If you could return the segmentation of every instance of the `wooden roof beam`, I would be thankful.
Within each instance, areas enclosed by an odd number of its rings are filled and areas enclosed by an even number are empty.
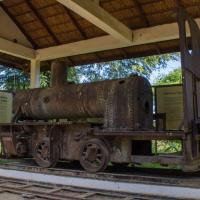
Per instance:
[[[142,18],[147,27],[151,25],[150,24],[147,16],[146,15],[142,6],[139,2],[138,0],[134,0],[135,5],[139,11],[141,18],[141,20]],[[156,44],[155,43],[155,48],[160,55],[160,51],[161,53],[159,46]]]
[[[147,44],[165,41],[177,39],[179,38],[178,24],[176,23],[170,23],[172,24],[167,24],[151,27],[144,28],[132,31],[134,32],[134,41],[131,43],[126,43],[117,41],[116,39],[109,35],[107,36],[103,36],[95,38],[84,40],[77,42],[66,44],[60,45],[58,46],[41,49],[36,50],[37,54],[37,59],[43,61],[43,60],[47,60],[77,55],[97,52],[101,51],[114,49],[132,46]],[[200,18],[199,18],[195,20],[200,26]]]
[[[23,58],[28,60],[35,59],[36,56],[35,51],[35,50],[28,47],[26,47],[22,45],[15,43],[0,37],[0,52],[4,53],[18,57]]]
[[[119,21],[102,8],[100,7],[96,1],[90,0],[56,0],[79,15],[95,25],[118,40],[124,43],[131,43],[133,40],[133,33],[131,29],[130,29],[125,25]]]
[[[77,22],[73,15],[67,8],[68,7],[64,7],[67,14],[70,19],[76,28],[79,32],[83,39],[85,40],[87,39],[87,35],[86,34],[82,29],[81,27]],[[100,60],[100,58],[98,54],[96,53],[94,53],[98,61]],[[99,5],[99,0],[93,0],[95,3]],[[73,65],[73,62],[71,58],[69,56],[68,58]]]

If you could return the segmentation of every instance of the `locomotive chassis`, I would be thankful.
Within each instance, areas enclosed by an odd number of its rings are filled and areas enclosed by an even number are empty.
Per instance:
[[[24,156],[23,151],[23,147],[19,150],[12,148],[12,142],[15,141],[15,146],[19,143],[21,144],[23,141],[13,137],[12,130],[17,134],[17,130],[23,132],[23,127],[28,127],[34,132],[42,138],[51,138],[55,146],[55,142],[58,138],[57,144],[61,144],[56,152],[59,152],[59,156],[57,155],[55,156],[56,158],[46,165],[44,163],[40,163],[41,166],[46,167],[54,166],[58,160],[58,156],[60,159],[72,161],[76,160],[79,161],[80,159],[80,154],[79,154],[81,146],[85,142],[90,141],[97,140],[97,142],[102,141],[106,144],[105,148],[107,148],[109,152],[109,161],[116,163],[132,163],[136,164],[149,163],[159,163],[164,165],[173,164],[180,165],[185,171],[189,171],[198,169],[200,162],[194,162],[191,166],[191,162],[189,165],[185,159],[184,155],[150,155],[148,149],[143,148],[143,152],[139,152],[143,155],[134,155],[131,143],[134,141],[140,141],[161,140],[181,140],[186,145],[187,138],[187,134],[183,131],[105,131],[93,128],[88,127],[88,123],[54,122],[35,122],[27,123],[21,122],[23,123],[1,124],[1,137],[4,137],[4,144],[11,148],[8,151],[14,155]],[[53,135],[49,137],[49,130],[53,130],[57,133],[63,134],[62,136],[55,133],[56,139]],[[33,148],[40,139],[36,138],[38,139],[32,143],[28,145],[29,147],[33,146]],[[87,171],[92,172],[96,172],[96,168],[92,170],[91,166],[88,168],[84,167]],[[29,152],[31,156],[37,153],[34,148]],[[43,130],[43,134],[37,134],[38,130]],[[9,138],[12,137],[12,140],[5,141],[5,138]],[[104,170],[104,166],[97,170],[100,171]],[[68,135],[63,133],[68,129]],[[80,135],[80,128],[82,131],[82,135]],[[30,142],[30,138],[26,140]],[[116,147],[113,151],[112,147]]]

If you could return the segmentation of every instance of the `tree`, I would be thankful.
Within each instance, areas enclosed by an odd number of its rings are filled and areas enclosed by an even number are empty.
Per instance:
[[[4,66],[0,66],[0,90],[14,91],[17,90],[28,89],[30,85],[30,79],[29,74],[24,72],[21,70],[10,68]],[[40,73],[40,85],[42,88],[51,86],[50,85],[50,81],[51,75],[50,71],[45,71]]]
[[[80,66],[68,68],[68,81],[78,83],[98,81],[102,80],[119,78],[123,78],[131,75],[132,74],[136,74],[144,76],[149,78],[152,72],[159,69],[167,67],[167,62],[171,60],[179,60],[179,53],[174,53],[172,54],[166,54],[146,57],[133,59],[129,59],[113,61],[87,65]],[[29,75],[19,70],[13,69],[8,69],[1,65],[0,70],[0,76],[4,77],[0,82],[1,88],[8,90],[24,89],[28,88],[29,84]],[[41,87],[48,87],[50,84],[50,79],[51,75],[49,70],[41,73]],[[16,80],[20,80],[17,83]]]
[[[97,64],[80,66],[75,68],[75,76],[76,81],[74,82],[87,82],[98,81],[108,79],[123,78],[131,75],[132,74],[137,74],[149,78],[152,72],[159,69],[164,68],[167,66],[167,62],[171,60],[177,60],[179,59],[179,55],[178,53],[174,53],[172,54],[167,54],[152,56],[145,57],[141,58],[131,59],[120,60],[108,62],[101,63]],[[73,79],[73,77],[70,78]]]
[[[178,84],[182,83],[182,77],[181,68],[176,68],[178,69],[175,69],[167,74],[168,75],[164,75],[158,78],[157,82],[156,80],[156,85],[169,84]]]
[[[51,73],[50,71],[43,71],[45,72],[41,72],[40,75],[40,86],[43,88],[50,87]]]
[[[6,67],[4,66],[0,66],[0,87],[1,91],[3,89],[10,91],[16,90],[19,89],[27,89],[29,86],[29,78],[27,74],[20,70]]]

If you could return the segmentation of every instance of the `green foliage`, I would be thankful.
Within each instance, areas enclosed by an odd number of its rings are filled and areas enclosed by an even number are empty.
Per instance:
[[[45,72],[41,72],[40,75],[40,86],[43,88],[50,87],[51,72],[49,71],[43,71]]]
[[[20,70],[9,68],[2,66],[0,66],[0,88],[1,90],[14,91],[19,90],[28,89],[30,85],[30,79],[29,74],[27,74]],[[42,88],[49,87],[50,85],[50,79],[51,75],[50,71],[44,71],[46,72],[41,72],[40,77],[40,84]]]
[[[169,84],[178,84],[182,83],[182,77],[181,68],[177,68],[170,72],[166,75],[159,77],[157,81],[156,80],[156,85]]]
[[[182,150],[182,144],[180,140],[159,140],[155,141],[152,141],[152,152],[156,154],[160,154],[173,153],[181,152]]]
[[[14,91],[18,89],[27,89],[29,86],[29,77],[25,73],[20,70],[9,68],[3,67],[5,66],[0,66],[0,89],[3,90]]]
[[[173,60],[179,60],[179,54],[174,53],[172,54],[168,54],[152,56],[145,57],[141,58],[121,60],[94,64],[79,66],[71,68],[68,68],[68,81],[78,83],[98,81],[102,80],[119,78],[123,78],[131,75],[132,74],[136,74],[144,76],[149,78],[152,72],[159,69],[167,67],[167,62]],[[0,83],[1,89],[9,90],[26,89],[29,87],[30,79],[28,74],[16,69],[7,68],[3,66],[0,66]],[[45,88],[50,86],[50,82],[51,74],[49,70],[45,72],[41,72],[41,87]]]
[[[131,59],[113,61],[90,65],[79,66],[75,68],[75,82],[88,82],[99,81],[108,79],[123,78],[131,75],[132,74],[136,74],[144,76],[147,78],[149,78],[152,72],[159,69],[164,68],[167,66],[167,62],[171,60],[178,60],[179,56],[179,54],[175,53],[173,54],[167,54],[156,56],[150,56],[141,58]]]
[[[77,74],[76,70],[77,71],[76,67],[70,67],[69,66],[68,70],[67,74],[68,72],[68,77],[67,78],[68,82],[72,82],[77,83],[79,82]]]

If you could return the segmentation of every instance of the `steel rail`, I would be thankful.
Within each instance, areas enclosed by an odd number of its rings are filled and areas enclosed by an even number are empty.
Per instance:
[[[0,177],[0,199],[3,195],[4,198],[8,198],[9,200],[9,195],[12,195],[12,199],[14,199],[13,195],[15,195],[15,198],[19,197],[23,197],[25,199],[38,199],[38,198],[54,200],[69,200],[67,199],[74,200],[88,199],[92,200],[97,199],[117,200],[121,199],[122,200],[132,200],[136,199],[147,200],[161,200],[161,199],[165,200],[169,200],[170,199],[167,197],[161,197],[153,195],[133,194],[122,193],[112,192],[108,192],[100,190],[93,190],[81,188],[73,187],[69,187],[60,185],[42,184],[43,183],[28,182],[16,179],[9,179]],[[175,200],[178,198],[170,198],[171,200]],[[4,196],[6,192],[7,196]]]
[[[154,183],[148,181],[145,183],[135,181],[130,179],[126,181],[119,178],[117,179],[119,180],[113,179],[113,181],[110,174],[110,178],[107,178],[106,174],[102,174],[101,180],[97,175],[92,174],[91,176],[87,175],[89,177],[77,176],[81,172],[77,170],[71,170],[67,175],[63,176],[63,173],[55,175],[55,173],[50,174],[49,172],[53,169],[46,169],[46,173],[37,170],[40,169],[32,165],[32,171],[30,170],[23,171],[23,170],[6,169],[6,167],[0,167],[0,176],[6,178],[13,178],[26,181],[31,181],[43,183],[48,184],[61,185],[73,187],[77,187],[86,188],[92,190],[102,190],[107,191],[120,192],[132,194],[139,194],[145,196],[152,196],[152,195],[164,198],[187,199],[199,199],[200,193],[200,188],[181,186],[176,186],[175,183],[171,185],[169,183],[165,185],[155,181]],[[53,172],[61,172],[62,170],[57,169]],[[157,181],[160,179],[157,177]],[[174,179],[171,183],[177,179]],[[116,177],[121,175],[116,175]]]

